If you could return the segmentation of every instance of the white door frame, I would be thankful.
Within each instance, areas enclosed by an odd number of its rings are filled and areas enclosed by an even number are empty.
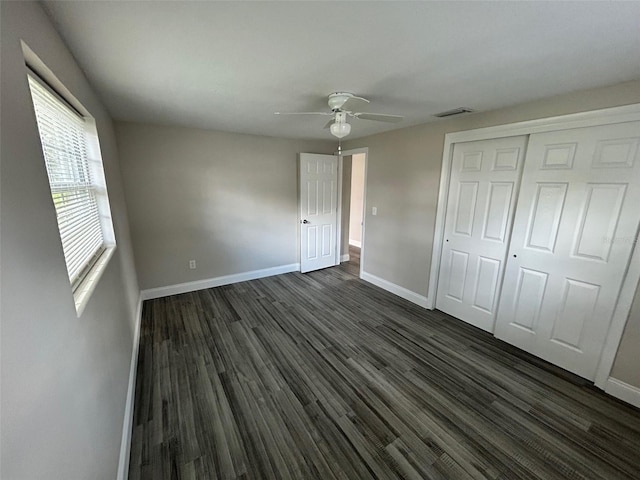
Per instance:
[[[576,128],[635,121],[640,121],[640,103],[622,106],[520,122],[445,134],[445,138],[434,234],[428,292],[427,308],[434,310],[443,240],[453,149],[455,143],[530,134]],[[640,251],[636,242],[621,289],[602,352],[595,379],[595,385],[602,389],[606,386],[624,330],[636,289],[640,280]]]
[[[338,258],[338,265],[340,262],[342,243],[342,205],[343,161],[343,157],[361,153],[365,153],[364,168],[363,205],[362,228],[360,263],[359,278],[362,278],[364,263],[365,240],[366,220],[366,216],[367,208],[366,204],[368,161],[368,147],[362,147],[344,151],[339,155],[338,162],[338,205],[337,226],[338,244],[336,250]]]

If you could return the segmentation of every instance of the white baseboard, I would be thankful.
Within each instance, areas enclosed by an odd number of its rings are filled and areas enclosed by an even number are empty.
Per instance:
[[[360,278],[379,287],[403,298],[422,307],[427,308],[428,302],[428,298],[386,280],[363,271]]]
[[[251,280],[292,272],[300,270],[300,264],[296,263],[294,264],[285,265],[235,274],[172,285],[143,290],[142,295],[143,300],[147,300],[206,289]]]
[[[361,241],[353,240],[349,239],[349,245],[351,245],[356,247],[361,248]]]
[[[141,293],[138,300],[135,318],[132,352],[130,367],[129,381],[124,416],[117,480],[126,480],[128,476],[130,457],[131,438],[133,422],[135,391],[140,334],[143,298]]]
[[[636,407],[640,408],[640,388],[631,385],[611,377],[609,377],[606,383],[605,392],[611,395]]]
[[[350,260],[350,257],[348,253],[341,256],[340,260],[341,264],[342,262],[346,262]]]

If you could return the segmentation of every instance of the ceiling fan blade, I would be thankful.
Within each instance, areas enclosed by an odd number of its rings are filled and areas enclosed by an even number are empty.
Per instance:
[[[393,115],[373,113],[356,113],[352,115],[360,119],[378,121],[393,123],[401,122],[405,117],[398,115]]]
[[[335,124],[335,119],[332,119],[326,123],[324,127],[324,129],[329,129],[334,122]]]
[[[275,115],[333,115],[333,112],[274,112]]]
[[[361,109],[371,102],[366,99],[361,97],[351,96],[345,102],[342,106],[340,110],[351,111],[355,111]]]

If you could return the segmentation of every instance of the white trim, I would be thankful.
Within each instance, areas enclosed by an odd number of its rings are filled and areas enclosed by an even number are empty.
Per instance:
[[[350,256],[347,252],[347,254],[343,254],[340,258],[340,262],[348,262],[350,260]]]
[[[143,290],[142,295],[143,300],[153,299],[173,295],[191,292],[236,283],[292,272],[299,271],[301,266],[298,262],[293,264],[283,265],[269,268],[245,272],[189,282]]]
[[[586,127],[636,121],[640,120],[640,103],[628,105],[601,109],[532,120],[480,128],[471,130],[450,133],[446,134],[446,139],[452,143],[507,137]]]
[[[335,265],[339,265],[341,261],[340,253],[342,249],[342,204],[343,176],[344,172],[343,165],[343,155],[337,155],[338,162],[337,185],[337,194],[336,217],[336,248],[335,254],[336,258]]]
[[[429,303],[427,297],[416,293],[398,285],[363,271],[361,274],[361,279],[377,286],[394,294],[420,306],[426,308]]]
[[[356,154],[363,153],[368,154],[368,147],[358,147],[358,148],[347,150],[342,152],[343,157],[344,156],[351,156]]]
[[[360,262],[359,277],[362,278],[364,272],[365,260],[365,240],[366,228],[367,206],[367,191],[368,171],[369,159],[368,148],[365,148],[364,169],[363,197],[363,205],[362,220],[361,231]]]
[[[445,139],[438,197],[432,250],[432,254],[430,272],[428,290],[429,303],[426,307],[432,310],[435,308],[435,301],[437,293],[437,286],[443,242],[446,212],[447,200],[449,191],[450,173],[453,151],[453,144],[446,134]]]
[[[111,246],[107,246],[95,263],[90,269],[86,276],[73,293],[74,301],[78,318],[81,317],[96,287],[104,273],[117,247],[114,245]]]
[[[359,248],[361,248],[362,244],[360,241],[356,240],[349,239],[349,245]]]
[[[640,121],[640,103],[623,106],[520,122],[446,134],[444,146],[436,217],[428,292],[428,308],[435,309],[435,304],[444,230],[453,147],[454,143],[530,134],[635,121]],[[596,374],[595,385],[604,389],[609,377],[628,317],[634,293],[640,280],[640,249],[634,249],[621,289],[617,305],[613,315]]]
[[[117,480],[126,480],[128,476],[131,447],[131,440],[135,395],[135,390],[140,333],[143,301],[141,292],[139,296],[134,322],[134,331],[128,388],[124,416],[118,471]]]
[[[611,377],[609,377],[606,382],[605,389],[604,387],[605,392],[612,396],[617,398],[634,406],[640,408],[640,388],[631,385]]]
[[[428,308],[435,309],[435,303],[444,229],[453,146],[454,143],[491,139],[576,128],[618,123],[640,120],[640,103],[622,106],[527,121],[457,132],[447,133],[445,137],[434,234],[428,293],[430,301]]]

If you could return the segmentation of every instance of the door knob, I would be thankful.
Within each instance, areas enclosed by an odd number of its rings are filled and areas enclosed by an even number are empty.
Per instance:
[[[309,224],[310,223],[307,219],[303,219],[301,223],[305,224]]]

